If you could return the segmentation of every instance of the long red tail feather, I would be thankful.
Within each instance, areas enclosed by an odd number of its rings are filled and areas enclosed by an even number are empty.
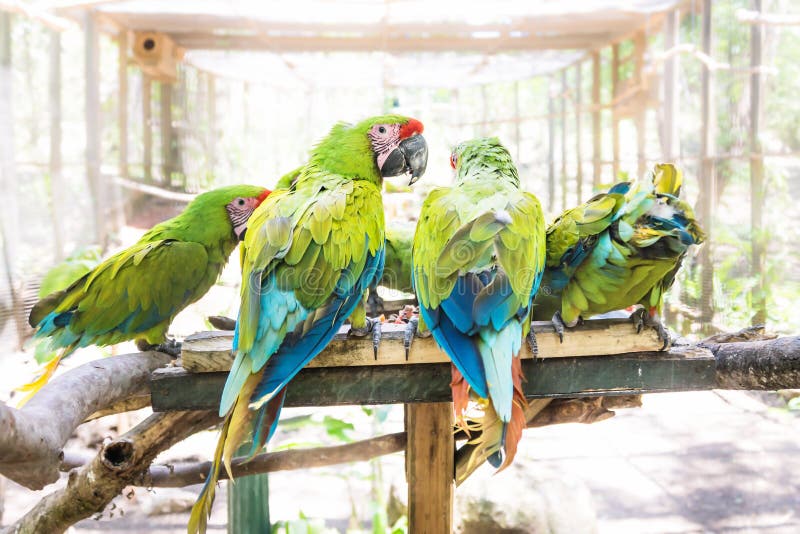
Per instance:
[[[469,385],[455,365],[451,364],[451,375],[452,377],[450,385],[452,393],[455,422],[456,427],[462,430],[469,436],[470,434],[467,422],[464,420],[465,412],[468,406],[469,398]]]
[[[521,359],[515,356],[512,360],[512,375],[514,390],[511,421],[509,422],[506,430],[505,447],[505,458],[503,463],[497,471],[501,471],[511,464],[516,454],[519,442],[527,423],[525,415],[525,411],[527,407],[527,402],[522,387],[522,383],[525,379],[521,366]]]

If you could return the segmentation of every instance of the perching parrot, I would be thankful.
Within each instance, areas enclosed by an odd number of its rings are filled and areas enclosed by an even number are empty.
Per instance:
[[[527,337],[535,348],[530,318],[532,300],[539,286],[545,263],[545,225],[541,206],[536,197],[521,190],[518,174],[510,154],[497,138],[481,138],[462,143],[454,149],[450,160],[456,175],[455,186],[434,189],[424,201],[413,244],[413,282],[419,302],[422,321],[454,363],[452,388],[456,420],[462,426],[470,388],[477,397],[488,398],[503,424],[495,442],[487,444],[488,460],[494,467],[502,469],[511,463],[526,423],[523,411],[527,404],[520,385],[523,378],[519,354],[523,339]]]
[[[413,230],[401,228],[386,229],[385,266],[383,277],[378,284],[409,293],[413,292],[411,285],[411,246],[413,239]],[[379,296],[375,287],[369,289],[367,301],[358,304],[349,318],[351,326],[348,335],[363,337],[372,334],[374,353],[376,360],[382,334],[380,320],[367,317],[367,304],[372,314],[379,314],[382,308],[383,302]],[[276,184],[276,189],[289,189],[295,184],[303,167],[302,166],[283,175]]]
[[[384,216],[381,193],[382,178],[409,173],[413,184],[424,172],[427,161],[427,145],[421,134],[424,126],[417,120],[394,115],[369,118],[354,125],[339,123],[313,150],[290,189],[275,191],[253,215],[243,248],[241,305],[233,345],[235,358],[222,395],[219,414],[225,418],[209,476],[192,511],[188,527],[189,534],[205,531],[221,462],[231,476],[231,458],[248,433],[252,434],[251,456],[264,446],[276,428],[287,383],[313,358],[322,351],[361,300],[366,290],[380,279],[384,261]]]
[[[384,274],[379,284],[389,288],[407,293],[413,293],[412,278],[412,253],[414,229],[399,228],[387,228],[386,235],[386,258]]]
[[[168,327],[175,316],[188,305],[200,299],[214,284],[233,250],[245,234],[249,216],[271,192],[259,186],[241,185],[221,188],[200,195],[192,201],[180,215],[154,226],[134,245],[110,257],[62,291],[55,292],[40,300],[31,310],[29,324],[36,329],[35,338],[50,338],[52,349],[61,349],[60,353],[47,364],[42,375],[19,390],[28,392],[23,404],[49,380],[61,360],[79,348],[94,345],[104,346],[135,339],[141,350],[154,348],[165,341]],[[159,350],[174,352],[174,347],[160,346]]]
[[[564,326],[573,327],[580,319],[641,304],[645,312],[632,316],[640,331],[644,323],[657,328],[666,349],[670,338],[659,320],[665,292],[669,289],[689,247],[703,242],[704,235],[690,206],[679,198],[682,179],[682,172],[672,164],[656,164],[645,181],[617,183],[606,193],[597,195],[587,202],[562,214],[547,230],[547,267],[541,288],[534,303],[534,317],[538,320],[550,319],[563,339]]]

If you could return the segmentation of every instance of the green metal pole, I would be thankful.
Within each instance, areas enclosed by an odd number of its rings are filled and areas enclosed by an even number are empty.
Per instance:
[[[233,482],[228,482],[227,500],[228,504],[228,534],[269,534],[271,530],[269,511],[269,483],[267,474],[261,474],[236,478]],[[243,455],[248,453],[250,449],[250,444],[241,447],[236,455]]]

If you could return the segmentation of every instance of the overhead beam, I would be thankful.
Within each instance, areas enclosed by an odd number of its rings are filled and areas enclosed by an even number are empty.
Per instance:
[[[513,51],[559,49],[588,49],[597,47],[613,39],[615,34],[604,32],[581,35],[559,35],[550,37],[530,36],[513,37],[505,35],[500,37],[478,38],[471,36],[435,36],[410,38],[404,35],[391,36],[374,35],[351,37],[316,35],[312,36],[223,35],[201,33],[188,34],[174,33],[169,34],[179,47],[189,50],[218,50],[292,52],[311,52],[315,51],[346,52],[383,51],[392,53],[421,52],[469,51],[491,53]]]
[[[232,32],[240,33],[253,32],[270,37],[313,34],[370,36],[383,35],[392,37],[405,36],[413,38],[431,36],[447,37],[468,36],[475,34],[497,33],[590,35],[598,33],[598,28],[614,28],[615,33],[630,32],[645,24],[654,14],[615,14],[607,16],[596,13],[573,13],[567,18],[561,13],[551,16],[516,17],[512,23],[471,24],[456,22],[424,22],[379,24],[370,22],[352,23],[313,23],[307,22],[261,21],[251,16],[237,16],[187,12],[167,14],[159,12],[139,13],[117,11],[113,10],[102,10],[103,15],[122,27],[138,31],[158,31],[168,33],[201,33],[206,34]]]

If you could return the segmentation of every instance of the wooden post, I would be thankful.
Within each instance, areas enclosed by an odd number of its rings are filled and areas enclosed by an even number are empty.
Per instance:
[[[592,53],[592,126],[593,148],[593,194],[599,190],[602,178],[602,146],[601,99],[601,70],[600,52],[596,51]]]
[[[637,97],[635,119],[635,125],[637,133],[637,177],[642,178],[647,170],[646,149],[647,129],[647,96],[643,89],[639,93]],[[635,34],[633,39],[634,47],[635,76],[634,80],[637,85],[643,88],[644,82],[644,56],[647,44],[645,33],[642,31]]]
[[[760,127],[763,93],[762,78],[759,69],[762,63],[763,30],[761,25],[754,23],[751,27],[751,63],[750,96],[750,153],[751,195],[751,275],[755,281],[751,295],[751,300],[754,311],[752,325],[763,324],[766,320],[766,293],[768,289],[765,283],[765,237],[763,233],[764,175],[764,166],[760,136]],[[754,10],[760,14],[762,10],[762,0],[754,0],[753,4]]]
[[[482,84],[480,87],[481,92],[482,118],[481,135],[484,136],[488,135],[488,106],[486,92],[486,84]]]
[[[3,196],[3,209],[0,209],[0,244],[2,248],[6,279],[11,297],[13,309],[21,310],[21,299],[15,283],[18,244],[20,240],[19,231],[19,214],[18,210],[19,184],[15,166],[13,105],[12,38],[12,13],[0,10],[0,190]],[[25,324],[21,313],[14,313],[19,347],[23,345]]]
[[[406,430],[408,434],[406,454],[406,466],[408,486],[408,524],[409,532],[443,534],[452,532],[453,495],[454,491],[454,458],[455,448],[453,432],[453,408],[450,402],[405,404]]]
[[[100,63],[99,34],[94,14],[91,10],[86,10],[84,17],[85,47],[85,80],[86,84],[85,99],[86,157],[86,163],[87,177],[91,192],[94,216],[95,240],[101,247],[105,249],[107,237],[106,214],[107,198],[105,185],[102,180],[101,171],[101,127],[99,87],[100,83]]]
[[[216,125],[216,96],[215,79],[212,73],[207,73],[207,90],[208,136],[207,143],[208,149],[207,154],[208,160],[209,174],[213,176],[215,167]]]
[[[664,69],[662,137],[662,156],[665,161],[675,161],[680,152],[676,117],[678,113],[678,80],[677,76],[679,55],[674,54],[665,60]],[[677,46],[679,42],[680,14],[679,10],[675,9],[666,14],[665,22],[664,49],[669,50]]]
[[[700,321],[704,331],[709,331],[714,316],[713,299],[713,275],[712,244],[713,204],[715,196],[714,158],[715,150],[715,121],[713,91],[713,74],[708,65],[704,64],[701,67],[701,119],[700,178],[699,211],[700,221],[706,233],[706,241],[700,249],[701,279],[701,314]],[[711,16],[712,0],[704,0],[703,5],[701,42],[704,54],[710,55],[712,46]]]
[[[554,86],[553,79],[550,77],[548,85],[548,179],[548,184],[547,211],[553,214],[555,207],[555,103]]]
[[[236,478],[235,482],[230,480],[227,485],[228,523],[227,530],[228,534],[269,534],[271,530],[269,507],[269,478],[267,474],[260,474]],[[238,450],[236,456],[247,456],[250,451],[250,444],[248,443]]]
[[[119,90],[118,99],[119,153],[119,172],[121,177],[128,178],[129,174],[128,165],[128,32],[124,29],[120,29],[118,33],[118,80]]]
[[[170,83],[162,81],[160,84],[160,120],[161,138],[162,168],[163,181],[167,186],[171,185],[172,174],[175,169],[173,155],[173,150],[172,146],[173,142],[172,115],[172,104],[173,88]]]
[[[567,207],[567,193],[568,189],[567,178],[567,133],[566,106],[568,86],[567,85],[567,69],[561,70],[561,94],[560,101],[561,105],[560,114],[561,136],[561,210],[564,211]]]
[[[149,75],[142,73],[142,93],[143,129],[143,169],[145,182],[153,182],[152,167],[152,81]]]
[[[53,235],[55,247],[55,261],[61,261],[65,255],[63,228],[63,222],[65,215],[64,205],[66,192],[63,181],[62,170],[62,137],[61,118],[62,110],[61,87],[61,35],[59,30],[50,30],[49,80],[50,140],[49,166],[50,180],[51,209],[53,221]]]
[[[680,153],[677,123],[679,94],[677,78],[679,54],[673,54],[664,61],[662,115],[660,135],[663,161],[670,162],[675,162]],[[665,14],[664,37],[664,50],[670,50],[679,44],[680,13],[677,8]],[[677,319],[668,301],[663,306],[663,323],[675,327]]]
[[[615,182],[619,179],[620,163],[620,150],[619,125],[616,108],[616,104],[611,108],[612,116],[612,151],[613,171],[612,181]],[[620,44],[615,42],[612,46],[612,70],[611,74],[612,84],[612,100],[618,96],[619,90]]]
[[[515,90],[514,99],[515,121],[515,126],[516,162],[517,166],[520,166],[521,142],[520,108],[520,82],[516,81],[514,85],[514,92]]]
[[[581,130],[582,108],[582,62],[577,63],[575,73],[575,97],[574,101],[575,113],[575,125],[576,169],[577,203],[583,202],[583,178],[582,163]]]

